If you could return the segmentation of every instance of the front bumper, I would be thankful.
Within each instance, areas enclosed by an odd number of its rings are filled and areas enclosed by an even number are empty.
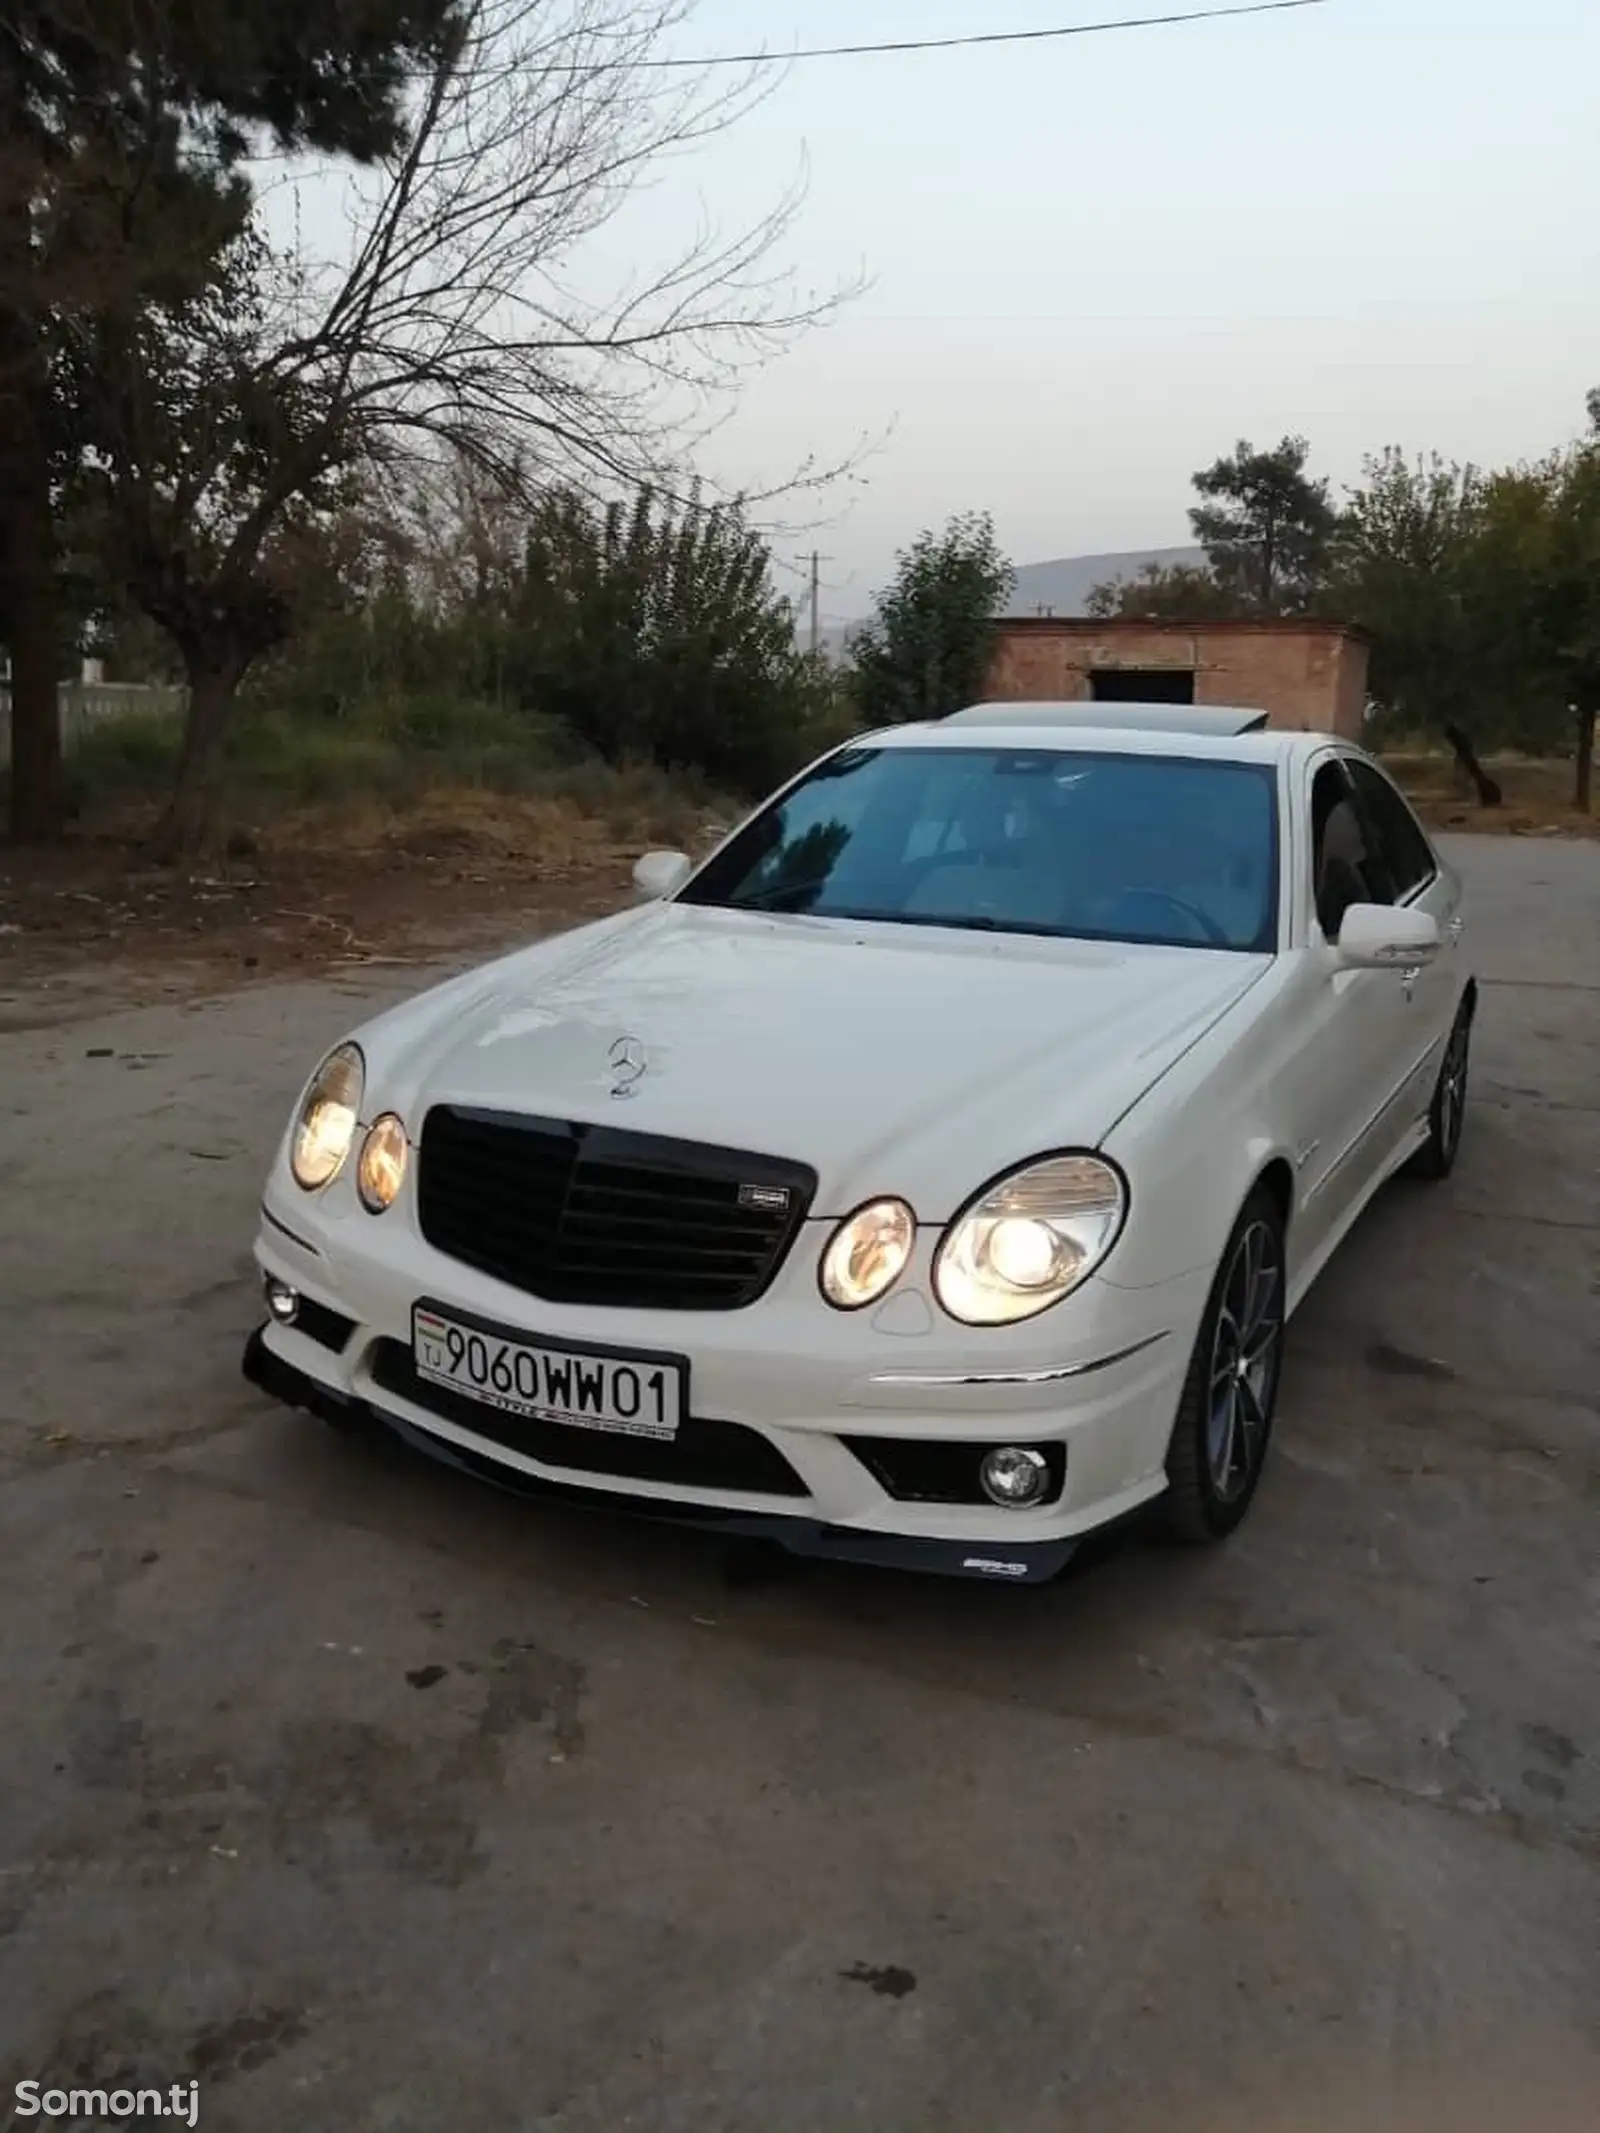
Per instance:
[[[1078,1539],[985,1544],[838,1526],[798,1515],[739,1510],[677,1498],[669,1500],[607,1490],[532,1474],[443,1438],[371,1403],[333,1391],[272,1352],[264,1340],[265,1327],[250,1334],[242,1361],[243,1376],[257,1388],[286,1405],[339,1426],[365,1424],[387,1430],[407,1445],[446,1465],[515,1494],[702,1529],[730,1538],[769,1541],[800,1557],[932,1574],[1032,1585],[1047,1582],[1062,1571],[1076,1551]]]
[[[276,1207],[270,1192],[254,1254],[264,1274],[291,1284],[311,1308],[311,1325],[268,1323],[252,1338],[244,1363],[251,1381],[288,1404],[333,1416],[373,1419],[424,1451],[502,1486],[774,1540],[795,1553],[1018,1583],[1055,1576],[1087,1533],[1120,1519],[1162,1491],[1167,1443],[1208,1282],[1204,1275],[1141,1292],[1102,1288],[1022,1329],[974,1338],[931,1307],[931,1234],[888,1305],[876,1313],[831,1314],[817,1297],[816,1261],[829,1225],[808,1223],[768,1295],[747,1310],[717,1314],[579,1310],[542,1303],[431,1249],[400,1207],[381,1220],[340,1214],[335,1199]],[[427,1298],[438,1308],[576,1346],[682,1352],[690,1362],[691,1416],[672,1453],[645,1472],[616,1456],[617,1440],[588,1432],[507,1429],[504,1417],[468,1401],[443,1402],[409,1372],[412,1306]],[[901,1493],[884,1464],[910,1447],[958,1462],[1005,1443],[1045,1448],[1064,1472],[1054,1499],[1026,1511]],[[340,1314],[319,1339],[317,1314]]]

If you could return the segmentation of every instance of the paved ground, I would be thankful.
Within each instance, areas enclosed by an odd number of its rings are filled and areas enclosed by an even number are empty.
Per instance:
[[[1052,2128],[1571,2133],[1600,2121],[1600,1372],[1600,847],[1512,840],[1463,843],[1486,987],[1468,1149],[1451,1186],[1390,1188],[1297,1320],[1275,1472],[1238,1543],[1203,1560],[1133,1543],[1043,1593],[768,1567],[697,1538],[516,1504],[269,1408],[235,1374],[253,1303],[246,1250],[262,1166],[307,1061],[397,978],[273,989],[0,1037],[0,1587],[6,1720],[0,1747],[0,2099],[15,2080],[199,2082],[207,2126],[568,2133]]]

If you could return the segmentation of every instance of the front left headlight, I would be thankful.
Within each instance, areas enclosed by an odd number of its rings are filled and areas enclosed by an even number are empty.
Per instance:
[[[1097,1156],[1078,1154],[1051,1156],[1021,1168],[989,1186],[955,1218],[937,1253],[933,1277],[935,1291],[944,1310],[961,1323],[977,1326],[1005,1325],[1035,1316],[1066,1297],[1101,1264],[1117,1240],[1126,1218],[1129,1195],[1120,1171]]]
[[[364,1059],[357,1045],[345,1043],[328,1055],[306,1088],[291,1137],[290,1168],[296,1183],[305,1191],[314,1191],[326,1185],[337,1175],[347,1157],[358,1122],[364,1086]]]

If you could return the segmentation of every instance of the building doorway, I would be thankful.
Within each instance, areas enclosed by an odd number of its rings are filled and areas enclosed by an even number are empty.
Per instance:
[[[1098,702],[1191,705],[1195,702],[1195,670],[1170,668],[1090,670],[1091,699]]]

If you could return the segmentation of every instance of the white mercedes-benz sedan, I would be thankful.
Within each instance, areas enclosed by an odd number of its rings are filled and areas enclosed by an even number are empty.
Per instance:
[[[1020,1582],[1052,1576],[1085,1534],[1158,1499],[1173,1532],[1193,1542],[1226,1537],[1251,1505],[1272,1437],[1286,1321],[1373,1193],[1400,1167],[1440,1178],[1458,1151],[1476,990],[1462,938],[1459,885],[1381,766],[1330,736],[1263,730],[1262,715],[1158,707],[1006,705],[854,739],[785,786],[702,863],[656,851],[635,870],[642,905],[461,975],[351,1031],[311,1075],[270,1172],[256,1247],[268,1313],[244,1360],[258,1387],[332,1421],[377,1420],[434,1455],[497,1482],[769,1537],[798,1552]]]

